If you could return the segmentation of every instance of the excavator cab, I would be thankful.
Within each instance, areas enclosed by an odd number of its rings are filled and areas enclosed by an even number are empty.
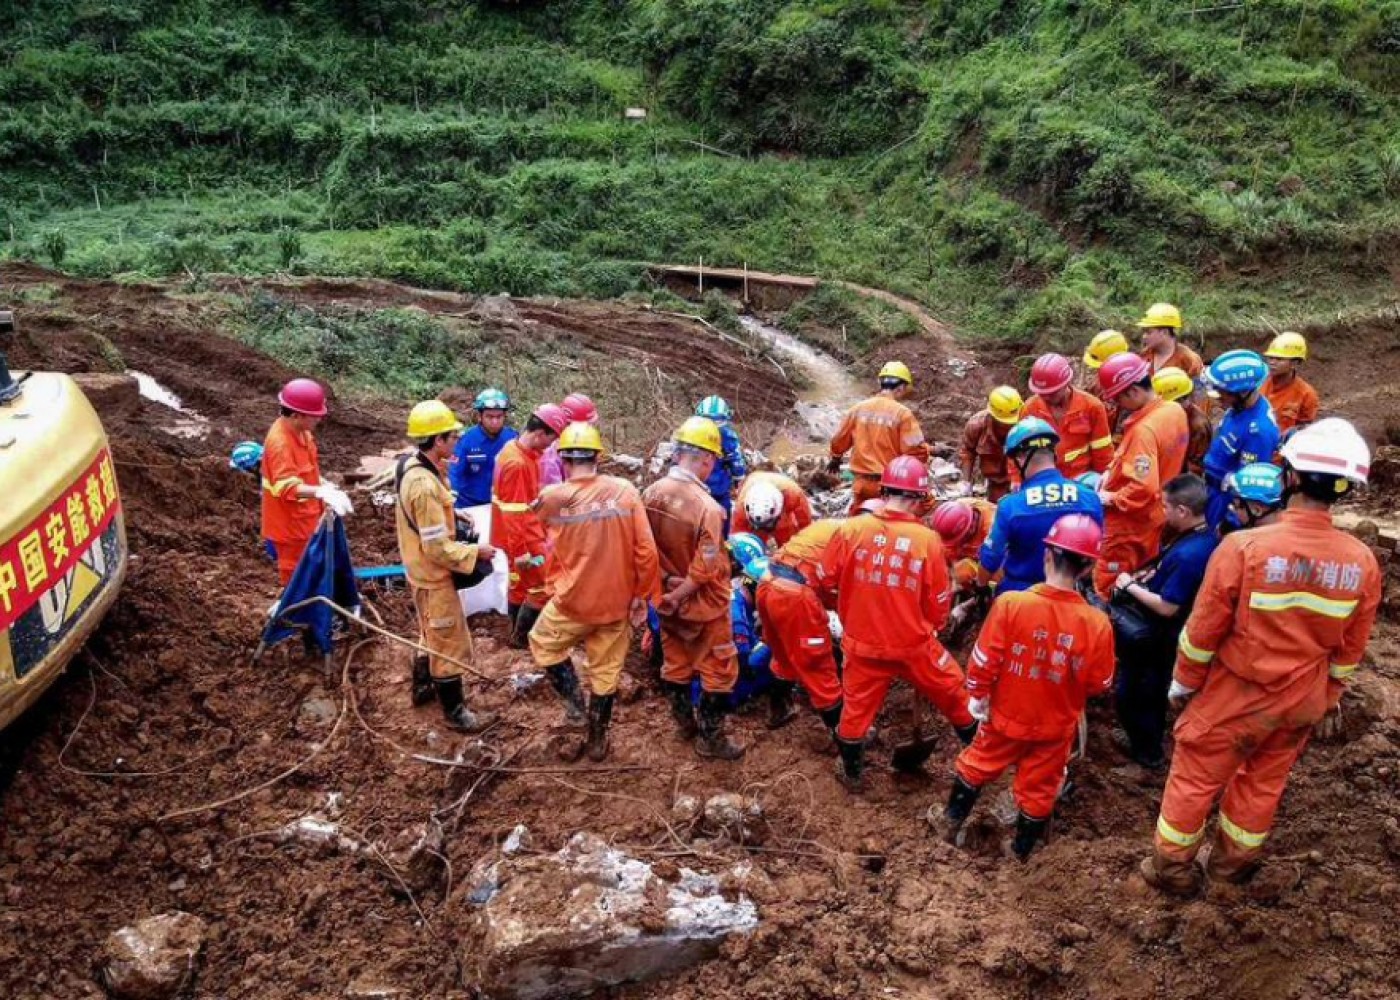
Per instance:
[[[107,436],[95,410],[72,377],[55,372],[10,372],[4,354],[5,341],[16,330],[13,312],[0,309],[0,498],[0,656],[0,730],[9,724],[48,688],[73,658],[115,600],[126,571],[128,551],[120,495]]]

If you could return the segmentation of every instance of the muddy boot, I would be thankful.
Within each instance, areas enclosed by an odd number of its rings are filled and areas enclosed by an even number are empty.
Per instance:
[[[552,687],[564,703],[567,722],[575,724],[581,723],[585,717],[585,709],[584,698],[576,672],[571,662],[566,661],[547,668],[545,672]]]
[[[1204,883],[1204,872],[1195,861],[1174,861],[1155,853],[1142,861],[1138,870],[1149,886],[1163,893],[1184,898],[1192,897],[1199,893]]]
[[[608,731],[611,721],[613,707],[616,697],[614,693],[607,695],[593,695],[590,699],[588,707],[588,734],[586,748],[587,755],[591,761],[598,763],[606,759],[608,751]]]
[[[843,702],[838,701],[835,705],[825,709],[818,710],[817,714],[823,723],[829,730],[833,738],[836,738],[836,730],[839,724],[844,706]]]
[[[1222,831],[1217,830],[1214,843],[1205,862],[1205,872],[1210,879],[1238,884],[1245,884],[1252,880],[1262,867],[1262,855],[1258,852],[1242,853]]]
[[[424,705],[434,700],[436,696],[430,670],[430,662],[427,654],[419,653],[414,656],[412,663],[412,677],[411,702],[416,707]]]
[[[682,739],[691,740],[695,738],[699,731],[689,685],[667,681],[662,681],[674,718],[678,724],[679,734]]]
[[[511,635],[510,642],[511,648],[520,649],[528,648],[528,637],[539,617],[542,609],[533,607],[529,605],[520,605],[514,616],[514,628]]]
[[[937,747],[937,739],[933,737],[919,737],[911,742],[895,747],[891,755],[891,766],[900,773],[909,774],[919,773],[924,765]]]
[[[1037,843],[1045,836],[1050,821],[1049,817],[1042,819],[1034,819],[1018,811],[1016,829],[1010,848],[1012,853],[1022,862],[1026,861]]]
[[[450,678],[435,678],[433,682],[438,700],[448,726],[460,732],[472,733],[482,731],[495,721],[493,715],[485,712],[473,713],[464,702],[464,696],[462,678],[458,676]]]
[[[962,727],[954,727],[955,733],[960,742],[964,746],[969,746],[973,741],[980,727],[980,723],[975,720],[969,725]]]
[[[725,760],[737,760],[745,754],[745,747],[731,741],[724,731],[724,721],[728,694],[702,692],[698,715],[700,732],[695,742],[696,753],[701,757]]]
[[[774,678],[768,689],[769,707],[768,728],[774,730],[784,727],[798,716],[798,712],[793,697],[795,684]]]
[[[940,811],[937,806],[930,807],[926,815],[926,820],[935,833],[949,843],[955,843],[959,832],[970,814],[981,793],[981,787],[971,785],[955,774],[947,803]]]
[[[839,753],[839,760],[837,766],[837,777],[847,789],[854,792],[861,790],[866,745],[864,740],[848,741],[837,736],[836,741]]]

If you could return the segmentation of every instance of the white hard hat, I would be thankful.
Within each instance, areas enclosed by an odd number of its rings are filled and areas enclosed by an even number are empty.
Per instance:
[[[1351,423],[1341,418],[1326,418],[1298,430],[1282,445],[1281,454],[1290,466],[1297,471],[1337,476],[1362,485],[1367,483],[1371,458],[1370,449]]]
[[[782,513],[784,505],[783,495],[777,487],[765,480],[754,483],[745,493],[743,502],[745,513],[751,525],[764,530],[775,526]]]

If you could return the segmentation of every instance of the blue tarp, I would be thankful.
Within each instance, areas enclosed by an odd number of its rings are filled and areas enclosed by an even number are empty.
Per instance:
[[[267,648],[304,631],[325,655],[330,655],[338,613],[327,605],[318,602],[283,615],[282,610],[319,595],[348,610],[357,610],[360,602],[345,527],[340,517],[330,516],[324,519],[303,554],[262,636],[262,644]]]

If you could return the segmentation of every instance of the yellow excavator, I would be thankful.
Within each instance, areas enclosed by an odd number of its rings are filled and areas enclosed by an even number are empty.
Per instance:
[[[14,376],[0,351],[0,539],[0,730],[9,725],[58,678],[114,602],[126,571],[128,551],[120,496],[106,432],[91,404],[72,377],[55,372],[25,372]],[[14,313],[0,309],[0,339],[14,331]]]

